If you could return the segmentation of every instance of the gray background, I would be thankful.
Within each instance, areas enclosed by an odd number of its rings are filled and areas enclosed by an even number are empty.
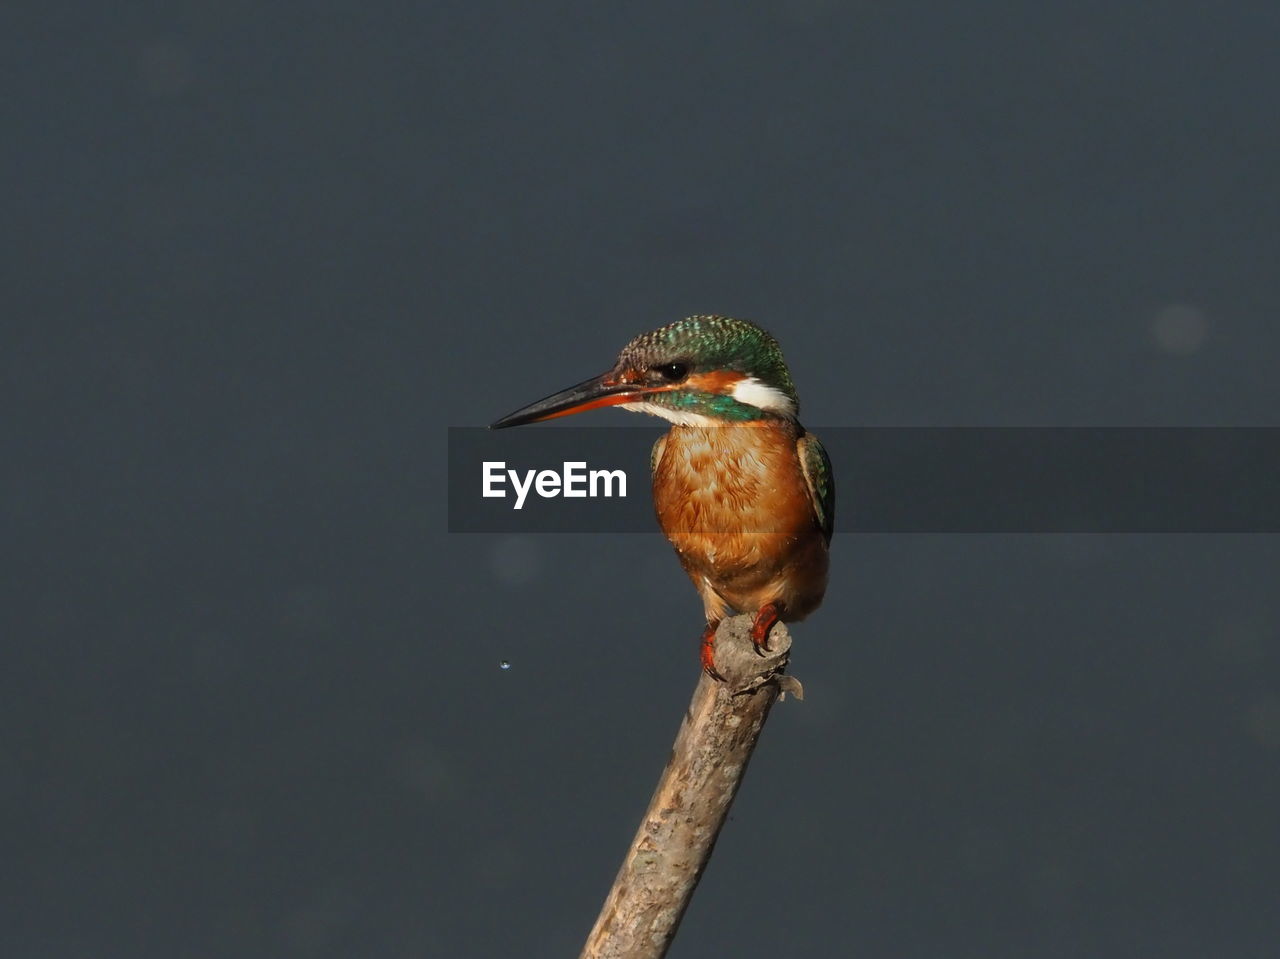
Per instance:
[[[6,956],[562,956],[576,953],[658,774],[695,677],[700,604],[659,535],[447,536],[443,498],[446,425],[477,425],[603,368],[631,335],[691,312],[723,312],[764,321],[782,339],[812,425],[1276,425],[1280,232],[1275,4],[1161,5],[977,3],[628,5],[476,3],[274,4],[221,2],[3,9],[3,234],[3,659],[0,670],[0,953]],[[798,635],[794,667],[809,695],[776,711],[672,956],[1265,956],[1276,949],[1280,786],[1280,539],[1262,536],[836,536],[831,595]],[[857,510],[857,478],[841,475],[842,511]]]

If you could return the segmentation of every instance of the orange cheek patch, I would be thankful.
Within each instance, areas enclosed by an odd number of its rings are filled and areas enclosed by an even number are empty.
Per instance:
[[[682,386],[703,392],[727,395],[731,393],[734,384],[746,379],[746,375],[736,371],[726,371],[722,370],[698,374],[690,375]]]

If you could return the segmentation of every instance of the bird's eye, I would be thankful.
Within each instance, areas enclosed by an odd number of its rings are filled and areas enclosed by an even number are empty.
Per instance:
[[[677,362],[656,365],[650,368],[664,379],[670,382],[677,382],[682,380],[689,374],[689,369],[688,364]]]

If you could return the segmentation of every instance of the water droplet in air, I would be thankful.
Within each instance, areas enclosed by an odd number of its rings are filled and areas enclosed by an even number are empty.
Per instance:
[[[511,664],[506,660],[501,660],[499,664],[500,668],[505,671],[511,669]]]

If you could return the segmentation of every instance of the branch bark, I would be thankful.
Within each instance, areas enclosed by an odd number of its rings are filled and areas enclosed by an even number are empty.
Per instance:
[[[802,699],[800,683],[784,674],[792,641],[784,624],[775,625],[770,637],[771,653],[759,657],[749,637],[752,617],[744,615],[723,620],[716,635],[715,664],[726,680],[723,684],[702,674],[678,733],[672,753],[629,850],[579,959],[660,959],[665,956],[712,851],[772,705],[785,690]]]

